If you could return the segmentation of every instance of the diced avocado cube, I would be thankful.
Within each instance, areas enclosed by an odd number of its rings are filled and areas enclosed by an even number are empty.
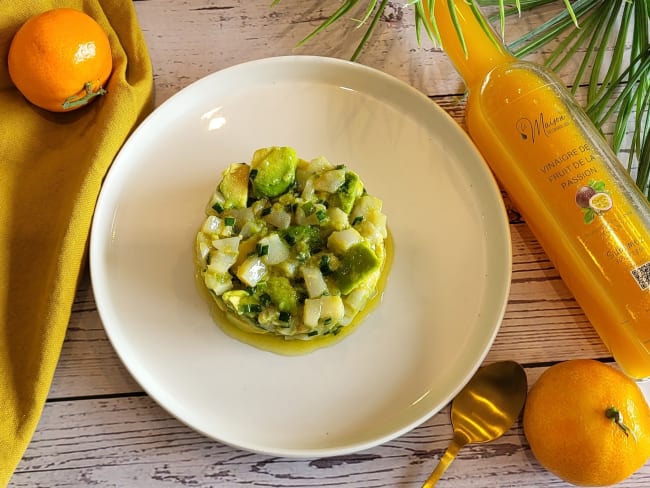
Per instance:
[[[379,269],[381,261],[370,248],[366,243],[359,243],[349,248],[344,254],[340,256],[340,262],[339,266],[333,273],[334,279],[342,294],[346,295],[368,278],[371,274]]]
[[[224,208],[242,208],[246,207],[248,198],[248,187],[249,173],[250,169],[248,165],[241,163],[233,163],[224,171],[222,181],[218,187],[225,199]]]
[[[281,232],[281,236],[289,245],[294,246],[298,244],[306,244],[312,254],[317,252],[323,248],[323,242],[320,235],[320,230],[318,226],[302,225],[298,225],[294,226],[291,226]]]
[[[297,292],[286,277],[280,276],[273,276],[268,281],[265,291],[270,296],[271,300],[278,308],[282,312],[295,313],[297,308],[298,298]]]
[[[357,198],[358,198],[363,194],[364,188],[363,184],[358,175],[351,171],[346,171],[345,176],[345,181],[332,196],[332,205],[341,208],[348,215],[352,209]]]
[[[271,198],[281,195],[287,191],[293,184],[295,180],[298,161],[298,157],[295,150],[289,147],[271,147],[257,150],[254,154],[251,163],[251,178],[254,191],[257,196]]]

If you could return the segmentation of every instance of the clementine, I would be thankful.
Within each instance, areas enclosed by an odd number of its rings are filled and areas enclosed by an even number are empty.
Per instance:
[[[650,456],[650,409],[641,390],[635,382],[615,368],[594,360],[581,359],[565,361],[552,366],[544,372],[530,390],[524,409],[523,423],[525,435],[535,456],[541,465],[565,481],[581,486],[608,486],[622,481],[643,466]]]
[[[93,18],[78,10],[67,8],[56,8],[31,17],[22,25],[13,38],[9,48],[8,67],[11,79],[20,92],[33,104],[50,111],[61,112],[72,110],[83,106],[99,95],[106,93],[103,87],[112,72],[112,58],[109,40],[104,30]]]

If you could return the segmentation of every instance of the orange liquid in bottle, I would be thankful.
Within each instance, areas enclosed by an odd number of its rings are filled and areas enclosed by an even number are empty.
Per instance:
[[[444,47],[468,86],[467,125],[469,133],[491,168],[523,215],[567,285],[619,365],[630,376],[637,379],[650,378],[650,206],[600,134],[559,80],[543,68],[530,63],[519,61],[489,37],[467,4],[458,0],[455,7],[468,52],[464,52],[452,23],[447,1],[435,2],[434,13]]]

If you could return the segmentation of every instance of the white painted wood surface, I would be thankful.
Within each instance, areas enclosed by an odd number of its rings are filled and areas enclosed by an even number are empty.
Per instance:
[[[18,487],[214,487],[258,486],[263,487],[420,487],[452,439],[448,407],[411,432],[384,445],[357,454],[333,458],[303,460],[271,458],[234,449],[199,435],[170,416],[147,396],[126,371],[107,340],[95,307],[87,273],[80,284],[59,365],[39,427],[9,486]],[[283,0],[273,8],[270,0],[143,0],[134,2],[154,66],[157,105],[192,82],[212,72],[245,61],[277,55],[310,54],[348,58],[361,34],[352,21],[343,21],[302,48],[293,47],[339,3],[331,0]],[[511,227],[514,259],[511,295],[503,324],[485,362],[511,358],[525,365],[530,385],[549,364],[572,358],[587,357],[612,360],[525,223],[511,207]],[[464,87],[446,57],[426,39],[417,45],[412,11],[393,1],[387,12],[394,16],[382,20],[377,31],[358,61],[393,75],[429,95],[462,124]],[[494,443],[466,447],[437,486],[444,487],[570,487],[540,467],[530,452],[519,421],[509,433]],[[508,38],[513,38],[527,26],[539,24],[542,14],[530,15],[508,23]],[[650,487],[650,466],[646,465],[620,487]]]

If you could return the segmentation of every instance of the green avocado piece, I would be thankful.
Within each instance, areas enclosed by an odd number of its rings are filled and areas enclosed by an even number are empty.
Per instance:
[[[289,147],[271,147],[256,150],[254,154],[251,163],[253,188],[256,194],[261,197],[273,198],[283,194],[292,186],[295,180],[296,170],[298,162],[298,157],[295,150]]]
[[[288,244],[292,246],[304,244],[308,247],[310,253],[315,253],[321,250],[324,245],[320,235],[320,230],[317,226],[303,225],[296,225],[289,227],[280,233],[280,235]]]
[[[361,283],[369,277],[369,275],[378,270],[381,264],[380,260],[366,243],[360,243],[352,246],[339,258],[340,262],[339,267],[335,270],[333,275],[336,283],[343,295],[348,294]]]
[[[224,171],[222,179],[219,185],[219,189],[224,197],[225,201],[224,208],[243,208],[247,206],[248,192],[248,182],[250,169],[248,165],[241,163],[233,163]]]
[[[357,198],[359,198],[363,193],[364,188],[361,180],[357,174],[351,171],[347,171],[345,175],[345,181],[332,196],[333,200],[332,202],[334,206],[341,208],[346,214],[350,213]]]
[[[271,300],[278,308],[282,312],[295,313],[297,309],[298,295],[295,289],[287,278],[282,276],[273,276],[268,281],[265,291],[269,295]]]

